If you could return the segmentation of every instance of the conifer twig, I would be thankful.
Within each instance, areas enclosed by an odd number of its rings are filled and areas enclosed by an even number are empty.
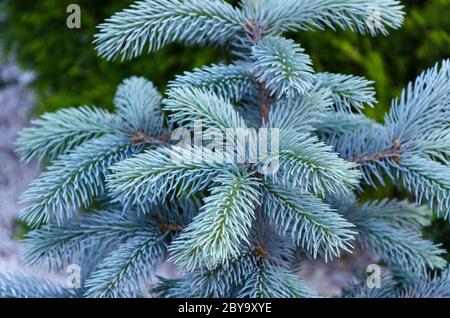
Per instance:
[[[170,147],[172,145],[168,142],[169,136],[168,138],[168,134],[161,134],[160,136],[156,137],[145,135],[140,129],[136,131],[136,132],[132,137],[132,144],[135,145],[144,143],[147,144],[166,147]]]
[[[400,162],[401,158],[401,152],[402,152],[401,148],[397,139],[394,139],[390,148],[384,151],[376,153],[376,154],[368,156],[369,155],[364,155],[353,159],[349,161],[359,164],[364,164],[370,162],[379,161],[384,159],[391,158],[398,163]]]

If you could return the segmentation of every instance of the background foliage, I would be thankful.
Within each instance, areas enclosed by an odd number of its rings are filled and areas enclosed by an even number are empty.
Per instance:
[[[33,69],[38,73],[39,77],[35,84],[41,96],[38,112],[51,111],[61,107],[83,104],[88,102],[103,107],[109,107],[115,89],[122,79],[131,75],[144,75],[148,77],[161,88],[176,75],[200,65],[216,62],[227,57],[219,50],[200,48],[183,48],[173,45],[154,54],[127,63],[109,62],[98,58],[91,42],[96,25],[115,12],[134,2],[133,0],[77,0],[82,10],[82,30],[65,28],[66,13],[65,8],[74,1],[68,0],[53,1],[49,0],[32,1],[26,0],[5,0],[4,5],[8,19],[2,26],[0,37],[8,51],[14,51],[18,60],[24,67]],[[316,70],[362,75],[376,82],[379,105],[369,112],[372,117],[381,120],[391,98],[399,93],[404,84],[416,77],[420,71],[432,66],[436,61],[450,56],[450,0],[405,0],[407,15],[406,22],[401,29],[392,31],[389,37],[365,37],[352,32],[321,32],[319,36],[311,32],[296,33],[290,36],[297,42],[301,43],[313,60]]]
[[[111,109],[113,95],[118,84],[125,78],[132,75],[141,75],[151,79],[161,90],[176,75],[192,68],[226,59],[226,54],[215,48],[182,48],[177,45],[172,45],[153,54],[123,63],[107,61],[97,57],[92,42],[95,26],[115,12],[131,4],[135,0],[76,0],[82,11],[82,30],[70,30],[65,27],[67,5],[75,1],[69,0],[41,0],[37,1],[23,0],[2,0],[8,20],[0,26],[0,39],[8,52],[13,52],[21,66],[35,70],[39,78],[33,84],[38,93],[39,100],[36,112],[41,113],[75,105],[91,104]],[[392,31],[389,37],[366,37],[350,32],[321,32],[320,36],[311,32],[291,34],[292,38],[303,46],[312,58],[316,70],[361,75],[375,81],[379,103],[375,108],[366,110],[371,117],[381,121],[392,97],[398,95],[402,87],[409,81],[414,79],[421,71],[434,65],[436,61],[450,57],[450,0],[405,0],[407,16],[405,25],[397,31]],[[445,242],[448,251],[450,248],[450,227],[446,221],[437,221],[427,233],[436,241]],[[392,196],[401,196],[401,193],[391,193]],[[392,190],[388,186],[383,195]]]

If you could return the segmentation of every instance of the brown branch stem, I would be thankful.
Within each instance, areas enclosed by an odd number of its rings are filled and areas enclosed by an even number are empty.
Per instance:
[[[262,127],[264,123],[268,125],[269,123],[270,101],[267,96],[267,92],[266,83],[262,82],[258,82],[258,90],[260,109],[260,127]],[[248,20],[245,24],[245,29],[250,40],[254,45],[258,44],[262,40],[263,32],[260,25],[255,21]]]
[[[379,161],[384,159],[391,158],[398,163],[401,159],[402,150],[397,139],[393,139],[392,146],[388,149],[369,156],[370,155],[365,155],[360,157],[354,158],[350,160],[351,162],[359,164],[364,164],[370,162]]]
[[[145,135],[142,131],[143,130],[137,130],[135,134],[132,136],[131,140],[133,145],[142,144],[157,145],[155,146],[169,147],[171,146],[169,142],[168,143],[169,138],[167,134],[163,134],[157,137]]]

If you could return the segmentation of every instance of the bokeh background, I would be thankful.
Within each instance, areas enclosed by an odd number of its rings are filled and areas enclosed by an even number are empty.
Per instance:
[[[11,164],[2,163],[0,173],[0,194],[11,203],[0,202],[0,217],[5,225],[0,243],[0,260],[5,257],[5,240],[11,240],[12,244],[27,231],[26,226],[15,220],[18,207],[13,203],[29,179],[36,175],[38,167],[22,166],[13,152],[15,135],[20,127],[26,124],[29,118],[58,108],[80,105],[94,105],[111,109],[115,88],[125,78],[132,75],[144,76],[152,81],[163,91],[168,81],[184,71],[207,64],[226,61],[230,58],[222,49],[177,46],[172,45],[156,53],[126,63],[108,62],[97,57],[92,42],[98,24],[115,12],[131,4],[134,0],[0,0],[0,65],[0,97],[1,119],[0,151],[8,153],[1,156]],[[367,109],[366,113],[378,121],[382,121],[393,97],[398,96],[402,88],[423,70],[450,56],[450,0],[403,0],[407,14],[403,28],[391,32],[391,36],[371,38],[348,32],[303,32],[288,35],[304,47],[311,56],[317,71],[327,71],[352,74],[364,76],[375,82],[379,103],[374,109]],[[443,242],[445,249],[450,250],[450,222],[434,220],[432,226],[426,229],[425,235],[436,242]],[[66,26],[66,7],[73,2],[81,6],[82,28],[69,30]],[[406,196],[389,185],[377,191],[372,190],[364,197],[373,198],[386,196],[399,197]],[[20,71],[15,64],[28,71]],[[4,107],[3,103],[8,102],[8,107]]]

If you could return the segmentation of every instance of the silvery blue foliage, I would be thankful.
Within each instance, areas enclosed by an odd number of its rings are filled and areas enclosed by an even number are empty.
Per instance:
[[[249,175],[241,175],[237,173],[224,173],[213,181],[218,185],[211,189],[211,195],[205,199],[201,212],[194,218],[191,224],[173,243],[170,249],[173,254],[171,261],[182,269],[194,269],[200,266],[213,267],[227,259],[238,256],[243,246],[250,245],[250,231],[256,217],[254,212],[261,198],[259,180]]]
[[[300,95],[305,95],[312,87],[313,75],[312,62],[307,54],[303,54],[304,50],[293,41],[279,37],[267,37],[262,40],[253,47],[252,52],[252,56],[254,60],[254,71],[257,81],[265,84],[269,91],[278,98]]]
[[[361,110],[366,106],[372,106],[376,103],[374,87],[370,86],[374,83],[362,77],[340,74],[335,74],[325,72],[327,73],[317,73],[316,78],[321,87],[328,88],[331,90],[334,103],[336,110],[341,113],[346,111],[351,113],[352,109]]]
[[[358,232],[358,244],[373,251],[382,256],[387,263],[413,272],[426,272],[428,268],[441,268],[445,267],[446,263],[439,255],[445,252],[439,246],[421,238],[421,233],[422,227],[428,225],[427,210],[406,202],[391,200],[374,201],[363,204],[358,204],[353,196],[332,200],[338,212],[355,225]]]
[[[266,23],[265,31],[269,34],[279,33],[287,31],[323,29],[330,28],[334,30],[339,29],[349,30],[365,34],[375,35],[380,34],[388,34],[388,28],[399,28],[403,22],[403,7],[398,0],[375,0],[371,1],[359,0],[288,0],[284,1],[272,0],[243,0],[243,8],[246,16],[260,23]]]
[[[240,10],[221,0],[192,0],[188,1],[178,0],[144,0],[137,2],[128,9],[119,12],[99,26],[100,32],[95,38],[101,55],[109,59],[115,58],[120,55],[124,58],[133,58],[139,56],[148,44],[148,51],[155,51],[168,44],[177,41],[188,44],[222,44],[231,38],[241,30],[241,24],[244,18]]]
[[[74,297],[73,290],[65,289],[58,285],[51,283],[44,279],[39,279],[32,277],[27,277],[20,274],[8,275],[0,274],[0,294],[2,298],[63,298]]]
[[[240,101],[249,95],[256,94],[255,79],[253,74],[251,71],[251,64],[247,63],[235,63],[237,64],[226,65],[218,64],[195,69],[191,72],[185,72],[185,74],[181,76],[177,76],[175,80],[168,85],[173,89],[177,88],[190,87],[206,90],[224,98],[224,99],[236,102]]]
[[[108,133],[112,133],[119,128],[117,116],[96,107],[83,107],[63,109],[53,113],[46,113],[40,118],[32,121],[32,125],[40,127],[25,128],[21,133],[17,142],[19,145],[18,152],[24,160],[28,162],[33,159],[41,160],[45,157],[52,160],[61,154],[75,147],[88,140]]]
[[[46,114],[20,134],[18,151],[25,161],[48,159],[49,165],[24,194],[22,217],[33,229],[23,241],[24,257],[28,264],[46,264],[52,269],[61,269],[75,261],[83,266],[82,287],[74,291],[18,275],[0,276],[0,297],[136,297],[149,293],[162,297],[320,297],[297,274],[299,255],[328,260],[362,249],[379,256],[393,274],[386,277],[383,289],[371,290],[360,284],[349,287],[343,294],[348,297],[449,297],[448,271],[441,246],[422,238],[421,231],[429,222],[432,211],[446,217],[450,208],[450,62],[446,61],[419,76],[393,104],[384,124],[376,123],[362,114],[363,109],[377,103],[372,82],[358,76],[315,72],[311,60],[300,45],[283,36],[283,32],[301,30],[343,29],[376,36],[401,26],[404,14],[399,0],[242,0],[238,7],[221,0],[142,0],[113,16],[100,26],[95,42],[100,55],[108,59],[137,57],[146,50],[153,52],[171,43],[222,45],[231,49],[234,60],[229,64],[215,64],[187,72],[172,81],[163,97],[150,82],[142,78],[127,78],[119,87],[114,100],[116,113],[85,106]],[[364,185],[378,186],[387,178],[416,197],[416,204],[398,200],[360,201]],[[247,150],[255,144],[257,134],[240,135],[248,129],[258,133],[267,129],[278,132],[279,143],[250,162]],[[189,139],[180,145],[179,129],[190,132],[199,128],[206,138],[232,136],[232,150],[212,147],[213,139],[197,141]],[[177,266],[180,274],[175,278],[156,277],[157,266],[165,261]],[[271,175],[264,173],[274,163],[278,165]]]
[[[376,180],[382,183],[385,174],[399,186],[406,189],[414,194],[418,205],[426,202],[441,215],[447,218],[450,210],[450,174],[449,161],[450,111],[449,107],[450,99],[450,61],[446,60],[424,72],[403,91],[400,98],[393,101],[391,110],[386,116],[384,125],[377,125],[373,127],[363,127],[338,135],[329,136],[330,142],[344,158],[357,162],[361,165],[364,182],[376,187]]]

